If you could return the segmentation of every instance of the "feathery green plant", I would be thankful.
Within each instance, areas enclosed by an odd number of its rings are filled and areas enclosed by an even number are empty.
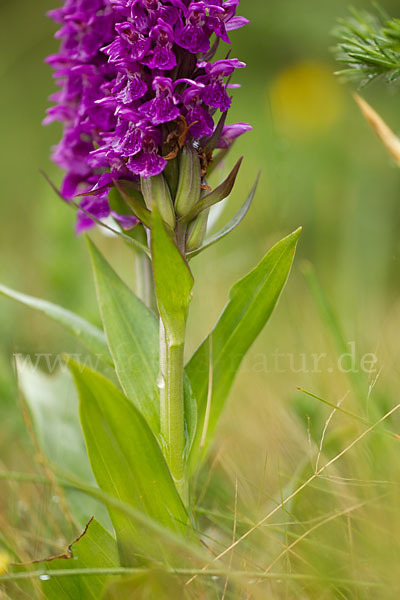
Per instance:
[[[336,51],[337,60],[345,66],[338,74],[345,77],[359,81],[364,85],[379,77],[384,77],[390,82],[396,81],[400,75],[400,18],[390,18],[382,9],[376,6],[377,14],[361,13],[352,8],[350,17],[339,20],[339,24],[334,33],[338,40]]]

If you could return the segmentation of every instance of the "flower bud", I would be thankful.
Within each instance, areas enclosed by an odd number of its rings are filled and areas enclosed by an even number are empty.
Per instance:
[[[174,208],[170,191],[164,176],[161,174],[150,177],[141,179],[141,185],[143,196],[147,207],[151,212],[154,201],[156,203],[163,221],[173,230],[174,230],[176,222]]]
[[[189,231],[189,233],[186,244],[186,251],[191,252],[198,249],[202,244],[204,240],[206,233],[207,229],[208,219],[210,209],[206,209],[194,220]]]
[[[179,181],[175,201],[175,211],[179,218],[186,215],[200,198],[201,188],[201,169],[200,160],[195,149],[185,144],[182,150],[180,159],[179,174]]]

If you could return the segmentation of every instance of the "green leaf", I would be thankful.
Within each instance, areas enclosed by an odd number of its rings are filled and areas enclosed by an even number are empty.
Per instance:
[[[72,199],[67,201],[62,195],[61,193],[50,179],[47,174],[42,171],[40,171],[59,198],[70,207],[77,211],[81,211],[95,223],[100,227],[110,232],[114,235],[123,239],[130,245],[135,247],[135,249],[140,251],[149,256],[150,254],[148,247],[135,238],[122,232],[118,225],[116,229],[112,228],[103,221],[99,219],[82,207],[79,203]]]
[[[281,241],[271,249],[258,266],[232,288],[229,301],[212,333],[206,338],[187,365],[187,371],[198,406],[198,425],[195,442],[193,446],[191,460],[195,461],[200,451],[209,445],[219,418],[239,367],[246,353],[269,319],[282,291],[290,271],[297,243],[301,230],[299,229]],[[211,373],[212,393],[209,394],[209,377]]]
[[[222,114],[214,131],[212,135],[208,140],[206,146],[204,147],[204,151],[206,155],[214,151],[217,147],[220,141],[221,136],[224,128],[228,112],[228,110]]]
[[[218,150],[218,152],[217,153],[213,155],[213,160],[210,164],[207,171],[207,177],[210,177],[220,166],[232,149],[236,142],[234,141],[230,147],[225,149]]]
[[[99,329],[84,319],[70,311],[44,300],[33,297],[13,290],[0,284],[0,294],[4,296],[17,301],[44,314],[61,325],[70,332],[79,338],[82,343],[97,356],[112,366],[113,364],[108,348],[104,333]]]
[[[19,386],[24,397],[29,411],[36,440],[44,456],[48,462],[58,473],[66,473],[87,484],[96,484],[88,458],[79,418],[78,399],[73,380],[68,371],[61,370],[51,376],[42,373],[36,366],[21,358],[17,358],[16,362]],[[83,527],[94,514],[105,525],[110,528],[111,523],[106,509],[102,503],[73,489],[68,489],[65,493],[72,513]]]
[[[185,371],[184,378],[184,400],[185,422],[185,429],[186,443],[185,454],[188,458],[194,441],[197,428],[197,403],[193,393],[189,378]]]
[[[137,407],[143,415],[154,432],[158,435],[159,429],[159,391],[157,386],[158,368],[158,324],[154,315],[136,296],[119,277],[107,262],[92,242],[88,240],[95,278],[98,300],[101,314],[111,353],[113,357],[117,374],[124,392]]]
[[[136,296],[118,276],[91,241],[88,241],[93,264],[100,310],[118,376],[124,392],[136,405],[148,422],[155,435],[159,435],[159,390],[157,384],[159,369],[159,343],[158,322],[155,316]],[[185,414],[187,438],[187,448],[190,448],[193,441],[196,424],[197,408],[187,377],[185,383]]]
[[[182,332],[186,318],[189,304],[192,298],[191,294],[194,282],[192,274],[186,262],[173,239],[167,231],[161,218],[158,208],[154,203],[153,210],[152,243],[151,241],[154,277],[159,312],[166,329],[170,332]],[[183,340],[179,339],[179,343]]]
[[[189,222],[196,218],[200,213],[223,200],[229,196],[233,188],[240,168],[243,160],[243,156],[239,160],[225,181],[212,191],[198,201],[187,215],[182,220],[185,222]]]
[[[188,522],[186,512],[174,484],[158,443],[142,415],[130,400],[107,379],[95,372],[81,365],[70,363],[79,394],[81,420],[90,460],[97,482],[102,490],[137,509],[152,519],[175,532],[185,534]],[[150,539],[138,524],[117,509],[109,507],[109,511],[115,528],[121,558],[124,565],[128,566],[136,561],[138,553],[157,555],[159,540]]]
[[[55,558],[35,564],[35,569],[40,568],[48,572],[48,579],[42,577],[41,586],[45,600],[99,600],[102,596],[103,592],[108,581],[108,577],[103,574],[99,574],[87,576],[81,575],[75,575],[60,577],[52,577],[52,571],[78,569],[115,568],[119,567],[119,561],[117,545],[114,539],[94,518],[90,522],[82,535],[70,545],[65,557]]]
[[[208,248],[225,237],[230,233],[242,222],[249,210],[253,201],[259,181],[260,175],[258,175],[255,183],[248,197],[239,210],[228,224],[207,239],[201,247],[193,251],[187,253],[187,257],[191,258],[197,255],[204,250]]]

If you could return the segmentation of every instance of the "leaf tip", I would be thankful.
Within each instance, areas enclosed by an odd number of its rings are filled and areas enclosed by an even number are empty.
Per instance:
[[[288,236],[288,239],[292,240],[296,246],[300,236],[303,230],[303,227],[300,226]]]

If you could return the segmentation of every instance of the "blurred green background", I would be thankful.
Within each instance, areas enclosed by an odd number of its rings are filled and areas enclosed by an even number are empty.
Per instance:
[[[225,302],[231,284],[250,269],[279,238],[301,225],[303,229],[294,269],[280,305],[243,366],[221,429],[216,449],[222,449],[223,459],[249,489],[262,479],[266,453],[271,466],[267,476],[270,494],[276,493],[278,467],[287,474],[294,472],[301,457],[307,457],[309,438],[317,442],[330,410],[295,389],[300,386],[335,403],[350,391],[347,408],[372,415],[388,409],[398,401],[400,292],[400,185],[400,170],[394,165],[359,112],[351,95],[353,86],[340,83],[333,73],[337,68],[331,52],[334,41],[331,34],[337,17],[348,14],[348,0],[284,0],[278,1],[242,0],[240,12],[251,19],[251,26],[232,34],[233,54],[249,64],[236,78],[244,85],[235,94],[230,120],[248,121],[255,129],[236,145],[225,169],[242,153],[246,158],[238,184],[219,223],[236,211],[261,168],[262,177],[256,200],[244,223],[230,237],[193,261],[196,282],[187,352],[195,348],[214,323]],[[45,128],[40,125],[53,87],[50,70],[42,60],[57,49],[54,25],[44,16],[55,0],[0,0],[0,75],[1,79],[0,114],[1,181],[2,199],[0,280],[7,286],[57,302],[99,323],[85,239],[74,236],[74,211],[60,202],[38,172],[45,169],[57,183],[62,175],[49,161],[49,147],[58,141],[60,133],[57,125]],[[40,315],[0,298],[0,455],[6,468],[23,470],[31,465],[30,442],[24,428],[12,367],[12,353],[77,352],[76,341]],[[376,353],[378,361],[375,373],[346,376],[337,367],[338,344],[328,318],[324,318],[303,274],[304,264],[312,263],[341,328],[344,343],[354,345],[357,362],[365,353]],[[377,82],[361,92],[395,130],[400,130],[398,89]],[[129,250],[118,241],[94,232],[94,238],[118,270],[133,284],[135,264]],[[311,355],[327,354],[316,373],[312,366]],[[395,17],[398,2],[386,0],[381,5]],[[352,1],[357,8],[371,9],[369,0]],[[379,373],[372,396],[367,389]],[[394,454],[393,464],[398,478],[398,469]],[[345,428],[345,418],[337,426]]]

